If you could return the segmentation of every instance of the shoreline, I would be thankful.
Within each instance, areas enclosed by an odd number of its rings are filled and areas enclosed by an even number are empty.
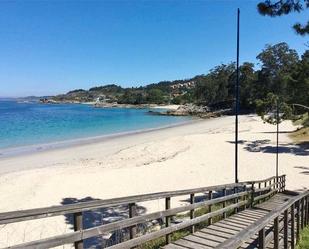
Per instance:
[[[235,120],[233,116],[226,116],[218,118],[202,120],[167,128],[121,136],[94,143],[79,145],[0,159],[0,199],[5,200],[0,207],[0,212],[5,212],[60,205],[68,201],[77,202],[87,199],[106,199],[150,193],[196,188],[231,183],[234,179],[234,136]],[[275,175],[276,166],[276,126],[265,123],[257,115],[239,115],[239,124],[239,181],[263,179]],[[287,174],[286,187],[291,190],[299,191],[309,188],[307,175],[309,150],[305,147],[292,143],[288,137],[288,133],[280,133],[279,174]],[[71,227],[67,224],[64,215],[50,218],[11,224],[1,228],[4,236],[0,238],[0,245],[6,246],[72,231]],[[164,209],[164,201],[153,200],[149,202],[139,203],[149,213]],[[297,129],[291,122],[285,121],[280,124],[280,130],[288,132]],[[184,197],[173,198],[172,206],[176,207],[184,205]],[[26,230],[33,232],[24,240],[24,236],[10,236],[11,234],[22,235]]]
[[[74,139],[70,139],[39,144],[35,144],[19,146],[0,149],[0,160],[23,155],[30,155],[35,153],[72,147],[77,146],[90,144],[103,142],[112,139],[119,138],[127,136],[131,136],[139,134],[152,132],[170,128],[182,126],[196,122],[200,121],[203,119],[195,118],[194,117],[190,120],[180,122],[173,124],[161,126],[153,128],[148,128],[142,129],[123,132],[113,133],[110,134],[85,137]]]

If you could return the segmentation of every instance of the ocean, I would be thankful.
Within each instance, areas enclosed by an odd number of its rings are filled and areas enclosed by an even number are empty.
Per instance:
[[[122,133],[136,132],[141,130],[152,129],[174,125],[189,121],[191,117],[180,117],[153,115],[149,115],[149,109],[115,108],[95,108],[89,105],[79,104],[46,104],[25,102],[21,103],[14,101],[0,101],[0,149],[6,149],[22,147],[33,145],[46,144],[74,140],[82,139],[100,136],[104,136]]]

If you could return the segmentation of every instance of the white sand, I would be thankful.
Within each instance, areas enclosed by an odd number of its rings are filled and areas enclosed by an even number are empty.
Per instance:
[[[234,117],[223,117],[216,119],[199,121],[181,126],[132,135],[128,135],[94,143],[42,152],[5,159],[0,159],[0,212],[54,205],[59,205],[64,198],[76,198],[81,199],[87,197],[103,199],[138,194],[198,187],[234,182]],[[240,181],[266,178],[275,174],[275,126],[264,124],[257,116],[240,116],[239,139],[244,141],[239,147],[239,177]],[[0,226],[0,247],[31,240],[64,233],[70,229],[70,225],[64,223],[64,216],[52,218]],[[291,144],[286,133],[281,133],[280,138],[281,153],[279,158],[280,174],[287,174],[287,188],[293,190],[300,190],[309,187],[309,151]],[[163,205],[157,201],[145,204],[148,212],[156,210]],[[279,126],[282,131],[290,131],[296,128],[289,122],[285,122]],[[181,205],[173,199],[172,206]]]

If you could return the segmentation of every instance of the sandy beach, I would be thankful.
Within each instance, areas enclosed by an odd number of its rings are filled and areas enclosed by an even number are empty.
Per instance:
[[[209,120],[199,120],[179,126],[135,134],[120,136],[88,144],[78,145],[0,159],[0,197],[2,201],[0,207],[0,212],[55,205],[59,205],[70,199],[79,200],[88,197],[102,199],[162,191],[183,189],[228,183],[234,182],[234,117],[228,116]],[[244,115],[240,117],[239,134],[240,143],[239,148],[239,177],[241,181],[266,178],[275,174],[275,130],[275,126],[263,123],[260,118],[254,115]],[[309,188],[309,150],[300,146],[292,144],[287,132],[297,129],[290,121],[285,121],[280,126],[280,140],[279,173],[287,175],[287,189],[298,190]],[[1,226],[0,247],[31,240],[64,233],[71,229],[70,225],[65,223],[63,216],[53,218]],[[155,202],[145,204],[148,213],[161,207],[161,203]],[[171,205],[176,206],[181,204],[174,200]]]

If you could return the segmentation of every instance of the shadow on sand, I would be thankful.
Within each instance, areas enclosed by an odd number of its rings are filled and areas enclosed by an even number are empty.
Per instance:
[[[264,140],[260,140],[250,141],[242,140],[238,143],[244,145],[243,149],[250,152],[254,152],[271,153],[275,154],[277,152],[277,148],[276,145],[272,145],[270,144],[270,140],[266,139]],[[283,145],[279,145],[279,153],[281,154],[285,154],[287,153],[299,156],[308,156],[309,154],[309,142],[301,142],[296,144],[290,143],[288,143]],[[233,141],[226,141],[230,143],[236,143]]]
[[[307,175],[309,176],[309,167],[303,166],[294,166],[294,168],[303,170],[305,170],[298,173],[302,174]]]
[[[118,206],[105,208],[100,208],[95,210],[87,211],[83,211],[83,228],[85,229],[117,221],[122,220],[129,217],[128,205],[122,205]],[[117,230],[110,233],[95,237],[84,240],[84,248],[104,248],[113,245],[122,241],[126,238],[129,237],[129,233],[128,229],[120,229],[122,230]],[[100,199],[95,199],[91,197],[86,197],[81,199],[73,198],[64,198],[61,203],[63,205],[73,204],[75,203],[92,201]],[[74,229],[73,217],[72,213],[64,216],[66,223],[71,225],[70,229]],[[137,206],[137,211],[138,215],[144,214],[146,212],[146,208],[141,206]],[[138,227],[138,230],[146,228],[142,225]]]

